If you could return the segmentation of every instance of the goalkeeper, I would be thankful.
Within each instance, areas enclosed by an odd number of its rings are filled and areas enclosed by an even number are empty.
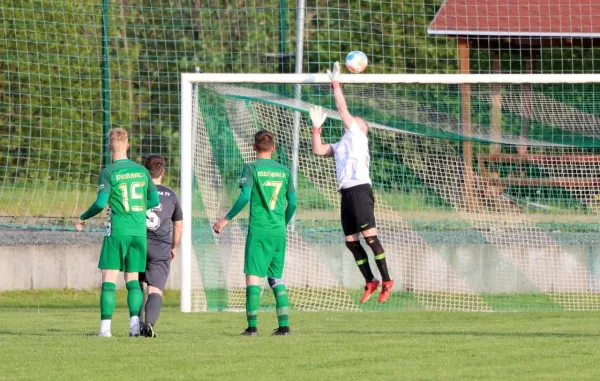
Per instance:
[[[286,226],[294,214],[296,207],[296,194],[288,169],[271,158],[275,148],[273,135],[265,129],[255,134],[254,149],[257,155],[257,160],[244,165],[240,182],[241,194],[227,215],[216,222],[212,229],[219,234],[226,226],[244,207],[250,201],[250,216],[245,248],[244,271],[246,275],[246,309],[248,328],[241,334],[245,336],[256,336],[261,293],[261,278],[268,276],[270,285],[273,290],[276,302],[276,310],[279,326],[272,335],[287,335],[291,333],[289,326],[289,304],[287,291],[282,279],[286,246]],[[286,209],[284,198],[288,201]]]
[[[113,163],[101,171],[97,198],[87,211],[83,213],[75,226],[76,230],[81,231],[87,220],[98,214],[109,204],[109,223],[103,242],[98,266],[102,272],[102,286],[100,298],[101,322],[99,337],[111,337],[111,321],[115,306],[115,291],[118,274],[123,270],[128,293],[127,299],[130,315],[130,336],[140,336],[140,323],[139,316],[142,304],[143,296],[138,279],[138,273],[144,271],[146,266],[146,211],[159,205],[159,195],[148,171],[142,166],[128,159],[127,152],[129,147],[127,131],[121,128],[114,128],[109,131],[109,145]]]
[[[345,237],[346,246],[352,253],[358,267],[366,282],[365,290],[360,303],[366,302],[377,289],[380,282],[374,276],[369,265],[367,254],[359,240],[359,232],[373,251],[376,264],[383,280],[382,287],[378,300],[384,303],[389,297],[394,281],[390,278],[386,262],[384,249],[378,238],[374,213],[374,199],[369,171],[370,159],[367,134],[369,127],[365,120],[359,117],[354,117],[349,113],[339,81],[340,67],[336,61],[332,72],[328,71],[331,80],[336,106],[344,126],[344,134],[339,142],[332,144],[323,144],[321,137],[321,127],[326,119],[326,115],[319,106],[311,108],[310,114],[313,125],[312,145],[314,154],[322,156],[333,156],[335,160],[338,189],[341,195],[341,222]]]

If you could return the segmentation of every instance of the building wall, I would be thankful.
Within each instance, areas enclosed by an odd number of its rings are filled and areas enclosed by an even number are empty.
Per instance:
[[[399,289],[408,284],[431,291],[464,292],[467,286],[471,292],[491,294],[551,292],[600,292],[600,256],[596,246],[563,246],[564,253],[552,263],[540,264],[544,253],[533,247],[510,256],[502,255],[491,245],[432,245],[430,250],[407,263],[402,254],[388,255],[388,262]],[[0,290],[51,289],[89,289],[100,288],[101,276],[97,267],[100,245],[41,245],[37,246],[0,246]],[[342,247],[337,250],[317,246],[315,256],[318,260],[318,273],[311,269],[306,255],[289,250],[284,278],[289,287],[304,287],[308,286],[323,287],[339,285],[350,288],[359,288],[363,286],[363,281],[349,253]],[[223,266],[229,269],[228,282],[231,288],[237,285],[243,287],[243,258],[231,259],[230,251],[221,253]],[[167,288],[176,289],[180,288],[180,264],[178,256],[172,264]],[[194,279],[206,278],[213,270],[205,269],[202,277],[198,277],[198,266],[195,262],[192,269]],[[121,276],[117,287],[125,287]]]

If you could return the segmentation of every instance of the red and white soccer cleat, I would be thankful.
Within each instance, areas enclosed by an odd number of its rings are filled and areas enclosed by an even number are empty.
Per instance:
[[[391,294],[391,288],[392,288],[394,284],[394,280],[389,280],[391,281],[383,282],[382,285],[382,289],[379,295],[378,301],[381,303],[385,302],[389,297]]]
[[[365,303],[377,289],[379,285],[379,280],[373,280],[375,281],[367,282],[364,293],[360,300],[361,303]]]

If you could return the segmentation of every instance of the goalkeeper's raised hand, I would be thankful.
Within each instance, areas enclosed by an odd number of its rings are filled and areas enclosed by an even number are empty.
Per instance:
[[[327,117],[325,113],[323,111],[321,106],[315,106],[310,109],[310,116],[312,123],[313,129],[313,133],[321,134],[321,128]]]
[[[328,77],[329,76],[332,83],[332,85],[335,81],[336,83],[339,82],[340,72],[340,66],[339,62],[336,61],[333,66],[333,71],[327,70]]]
[[[333,152],[330,144],[325,144],[322,142],[321,135],[322,128],[321,128],[327,117],[321,106],[315,106],[310,109],[310,115],[313,127],[312,130],[312,145],[313,151],[316,155],[325,156],[332,156]]]

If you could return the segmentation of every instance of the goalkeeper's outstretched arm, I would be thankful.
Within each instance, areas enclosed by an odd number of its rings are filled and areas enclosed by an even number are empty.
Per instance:
[[[339,62],[335,62],[332,71],[327,71],[330,78],[337,110],[343,123],[345,128],[350,128],[354,121],[353,117],[348,110],[344,95],[343,94],[339,80],[340,72],[340,67]]]
[[[324,144],[321,137],[322,125],[326,119],[326,115],[320,106],[316,106],[310,109],[310,115],[312,122],[313,126],[312,133],[312,143],[313,153],[320,156],[333,156],[333,150],[330,144]]]

